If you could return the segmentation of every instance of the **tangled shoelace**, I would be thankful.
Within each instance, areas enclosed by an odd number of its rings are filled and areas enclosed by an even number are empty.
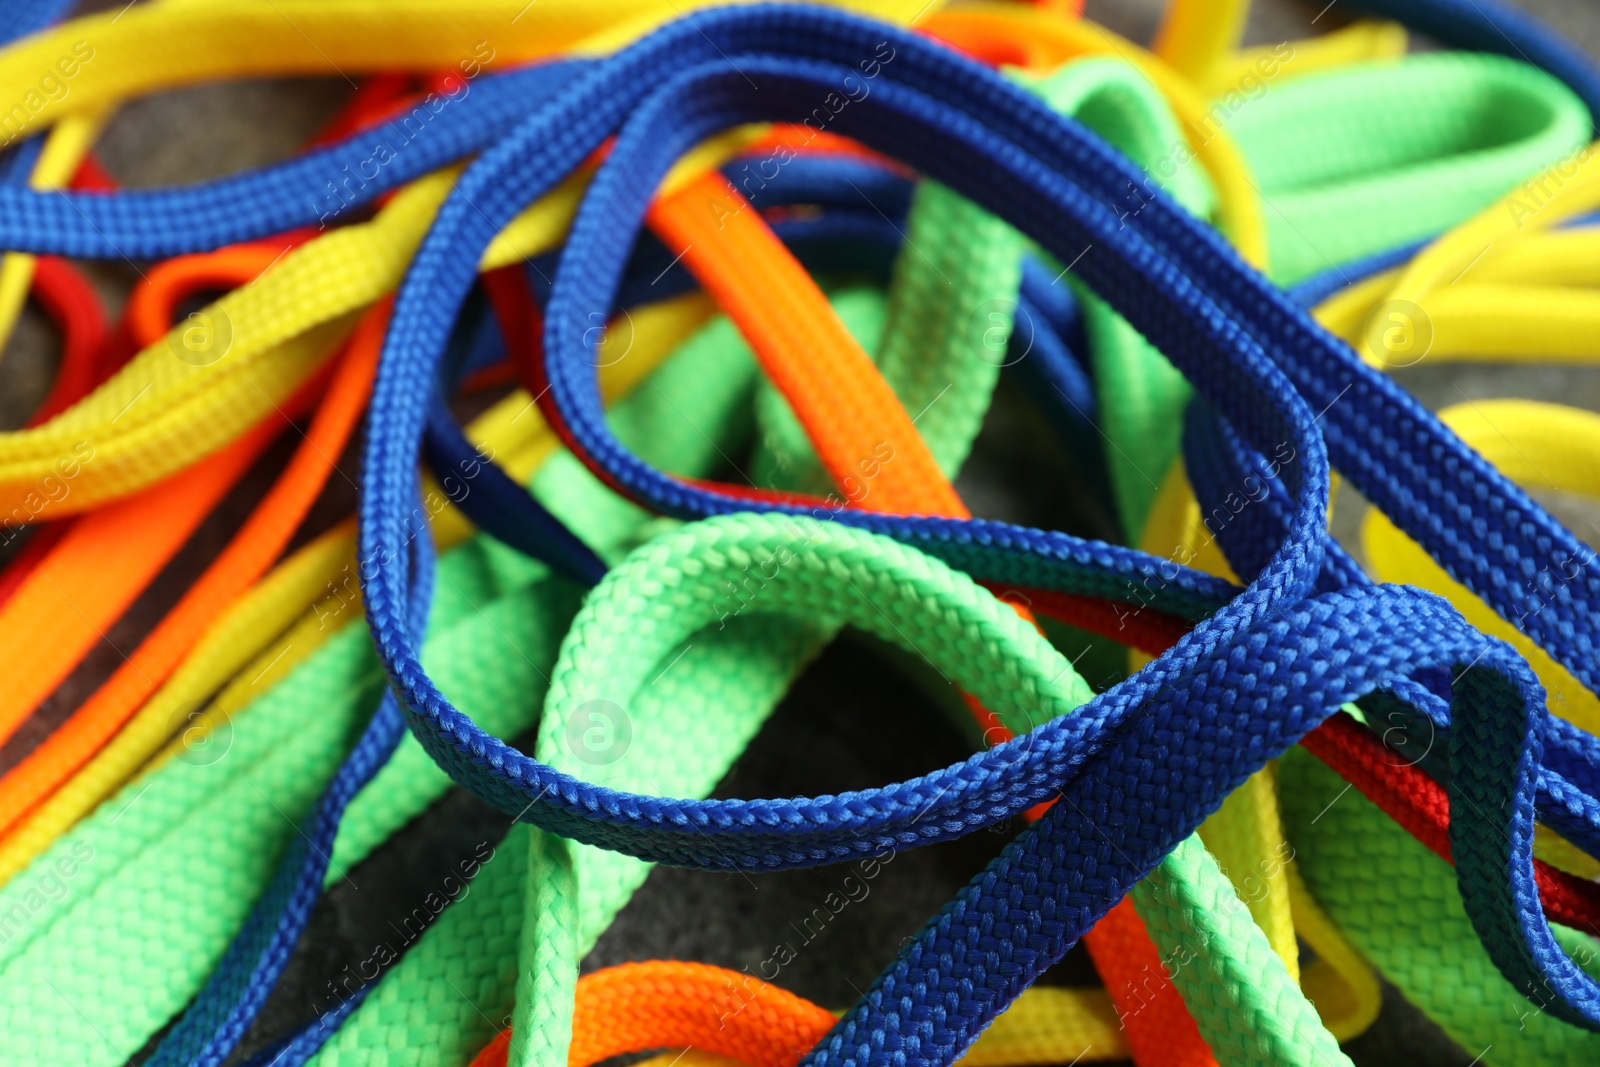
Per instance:
[[[1600,915],[1590,552],[1522,488],[1588,493],[1592,415],[1508,400],[1429,414],[1384,373],[1429,358],[1587,360],[1588,213],[1600,206],[1589,142],[1600,86],[1587,59],[1521,14],[1458,0],[1368,0],[1360,6],[1472,51],[1407,57],[1395,26],[1360,23],[1320,39],[1234,53],[1245,6],[1178,0],[1149,55],[1053,6],[862,4],[921,32],[817,7],[542,4],[274,4],[275,13],[188,0],[73,21],[0,51],[0,83],[22,98],[42,68],[72,89],[13,152],[0,197],[0,322],[32,291],[63,328],[62,371],[30,429],[0,436],[7,541],[34,527],[0,578],[5,735],[25,724],[291,422],[309,416],[291,459],[251,518],[104,685],[0,779],[5,1059],[224,1063],[253,1027],[324,891],[457,781],[517,822],[500,857],[400,955],[256,1053],[254,1062],[594,1062],[626,1052],[689,1046],[748,1062],[1051,1062],[1130,1055],[1139,1063],[1329,1063],[1378,1013],[1373,966],[1465,1047],[1495,1062],[1582,1062],[1600,1013],[1589,938]],[[1031,822],[840,1018],[745,977],[677,963],[630,965],[579,979],[578,964],[656,861],[723,872],[871,863],[1020,816]],[[965,762],[881,789],[793,800],[706,800],[798,672],[845,625],[900,646],[962,688],[985,748]],[[449,70],[371,78],[306,153],[263,170],[173,190],[118,192],[87,153],[111,106],[131,94],[223,75],[317,70],[315,55],[352,71]],[[971,516],[948,482],[970,452],[1003,365],[1087,466],[1130,548]],[[365,412],[359,515],[280,559]],[[1141,653],[1125,680],[1093,693],[1037,620],[1056,619]],[[148,272],[114,330],[74,266],[58,257],[178,257]],[[1326,532],[1333,471],[1372,502],[1362,537],[1371,579]],[[1106,993],[1029,987],[1083,937]],[[463,430],[452,395],[515,389]],[[621,721],[637,743],[602,764],[585,749]],[[167,328],[196,293],[237,289]]]

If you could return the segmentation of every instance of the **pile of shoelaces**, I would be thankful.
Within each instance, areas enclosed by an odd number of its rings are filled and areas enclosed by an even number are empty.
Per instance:
[[[1600,68],[1547,28],[1498,0],[1348,0],[1323,36],[1240,49],[1244,0],[1173,0],[1149,52],[1060,2],[849,0],[818,6],[643,0],[158,0],[79,19],[38,1],[6,4],[0,60],[0,326],[8,332],[31,293],[62,336],[56,383],[25,428],[0,435],[0,731],[15,754],[0,780],[0,1064],[443,1064],[587,1064],[649,1051],[666,1063],[819,1064],[1334,1064],[1378,1016],[1382,976],[1467,1054],[1489,1064],[1592,1064],[1600,1049],[1600,582],[1596,553],[1533,498],[1600,497],[1600,415],[1546,402],[1476,399],[1430,414],[1389,373],[1427,361],[1588,363],[1600,356],[1600,162],[1593,157]],[[815,1005],[784,989],[783,973],[654,960],[579,974],[580,963],[657,862],[724,873],[849,864],[869,877],[896,854],[1017,818],[1022,830],[892,961],[856,1005]],[[846,626],[900,647],[963,694],[975,755],[917,778],[852,794],[784,799],[707,800],[801,671]],[[375,953],[263,1046],[257,1022],[321,896],[458,783],[515,822],[401,952]],[[285,162],[176,188],[120,190],[91,152],[119,103],[213,79],[330,73],[360,82],[315,142]],[[974,517],[952,486],[1005,376],[1013,377],[1122,534],[1112,543]],[[264,456],[283,455],[269,490],[161,618],[77,707],[53,698]],[[1084,634],[1128,653],[1126,677],[1096,693],[1060,649]],[[114,325],[75,260],[139,263],[140,279]],[[330,526],[313,513],[353,441],[361,454],[357,513]],[[1328,534],[1335,473],[1368,503],[1358,560]],[[1104,989],[1033,983],[1082,940]],[[1446,47],[1409,53],[1407,26]]]

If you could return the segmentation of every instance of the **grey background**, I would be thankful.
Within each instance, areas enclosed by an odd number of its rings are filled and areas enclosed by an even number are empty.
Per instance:
[[[808,670],[716,795],[747,797],[816,794],[885,784],[958,760],[970,750],[970,740],[947,715],[940,684],[894,651],[848,635]],[[249,81],[170,92],[129,104],[114,119],[96,149],[105,168],[127,186],[171,185],[269,163],[290,154],[339,107],[350,87],[331,71],[329,78]],[[416,896],[483,841],[498,842],[506,830],[505,818],[457,789],[358,868],[323,901],[285,978],[240,1052],[246,1054],[314,1018],[314,999],[328,979],[390,937],[388,922],[410,911]],[[844,871],[825,869],[748,877],[657,869],[584,965],[587,969],[632,959],[679,958],[754,969],[779,940],[799,942],[794,926],[838,886]],[[1002,846],[1012,828],[902,855],[883,870],[866,899],[845,909],[783,972],[783,985],[824,1005],[843,1007],[856,999],[907,938]],[[1024,400],[1007,385],[1001,391],[958,488],[977,513],[1098,536],[1107,530],[1105,516],[1079,504],[1083,477]],[[271,451],[54,697],[0,751],[0,770],[11,766],[92,691],[164,613],[248,514],[289,454],[287,440]],[[1422,365],[1397,376],[1431,408],[1488,396],[1548,399],[1600,410],[1600,374],[1588,368]],[[46,318],[30,306],[0,359],[0,428],[19,427],[44,396],[54,375],[56,338]],[[1358,1064],[1469,1064],[1473,1056],[1455,1047],[1390,988],[1379,1024],[1346,1047]],[[1246,43],[1271,43],[1306,36],[1314,17],[1322,29],[1345,20],[1339,3],[1255,0]],[[1592,54],[1600,56],[1600,10],[1587,0],[1515,0]],[[1159,0],[1088,0],[1088,16],[1139,42],[1151,38],[1162,6]],[[304,541],[349,512],[354,502],[350,482],[336,477],[299,536]],[[138,275],[136,265],[112,262],[87,265],[109,308],[115,310]],[[1057,984],[1094,985],[1094,972],[1078,949],[1046,977]],[[1344,493],[1335,531],[1347,545],[1365,504]],[[1091,657],[1082,666],[1093,684],[1115,665]],[[340,466],[352,480],[358,466],[347,453]],[[1589,514],[1573,512],[1574,529],[1585,530]]]

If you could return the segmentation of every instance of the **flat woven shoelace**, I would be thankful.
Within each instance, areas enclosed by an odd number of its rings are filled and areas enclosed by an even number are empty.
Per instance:
[[[1549,433],[1562,434],[1567,447],[1584,439],[1582,424],[1586,416],[1562,415],[1558,409],[1512,401],[1487,405],[1484,409],[1465,408],[1457,414],[1445,413],[1444,417],[1459,430],[1476,427],[1475,432],[1464,434],[1469,443],[1486,446],[1486,454],[1511,471],[1521,471],[1524,480],[1542,476],[1535,475],[1537,460],[1529,460],[1530,453],[1535,454],[1540,440],[1550,440]],[[1432,1015],[1435,1006],[1453,1034],[1474,1034],[1463,1043],[1483,1044],[1475,1036],[1482,1032],[1497,1033],[1500,1041],[1513,1044],[1529,1013],[1539,1014],[1550,994],[1545,988],[1524,988],[1520,994],[1499,980],[1489,984],[1504,990],[1504,998],[1510,1002],[1504,1010],[1504,1022],[1496,1022],[1492,1013],[1486,1018],[1481,1013],[1469,1024],[1458,1008],[1439,1000],[1436,992],[1417,993],[1428,1006]],[[1380,569],[1393,566],[1396,555],[1400,555],[1418,569],[1411,572],[1442,591],[1450,590],[1462,600],[1472,600],[1471,594],[1446,578],[1436,567],[1420,565],[1427,558],[1415,546],[1404,541],[1391,524],[1375,513],[1367,521],[1368,548]],[[1557,731],[1552,740],[1559,741],[1563,748],[1546,754],[1547,767],[1543,773],[1546,778],[1552,777],[1551,767],[1557,767],[1580,783],[1592,780],[1592,758],[1588,735],[1576,733],[1567,728]],[[1388,720],[1392,728],[1385,734],[1411,743],[1406,757],[1394,756],[1388,757],[1398,765],[1402,762],[1415,764],[1426,759],[1436,742],[1443,745],[1446,735],[1444,718],[1436,713],[1437,728],[1424,722],[1425,729],[1419,730],[1414,722],[1408,727],[1406,717],[1391,711]],[[1552,1054],[1556,1046],[1575,1050],[1583,1044],[1574,1031],[1554,1019],[1547,1019],[1540,1022],[1546,1053]],[[1503,632],[1515,637],[1519,644],[1533,652],[1533,646],[1493,616],[1481,602],[1477,602],[1475,621],[1490,632]],[[1373,921],[1366,914],[1358,918],[1347,912],[1341,916],[1341,922],[1360,933],[1363,946],[1369,949],[1373,942],[1365,936]],[[1551,796],[1551,803],[1582,811],[1584,799],[1567,788],[1566,796]],[[1444,825],[1441,817],[1431,847],[1448,857],[1451,845],[1445,836]],[[1558,688],[1552,695],[1552,708],[1568,716],[1576,715],[1579,721],[1584,721],[1583,708],[1572,709],[1556,702],[1560,692]],[[1563,940],[1569,950],[1578,949],[1576,959],[1582,964],[1592,957],[1592,952],[1570,937]],[[1587,826],[1582,821],[1575,825],[1569,819],[1566,830],[1582,841]],[[1577,921],[1568,917],[1561,920],[1593,932],[1595,928],[1593,920]],[[1404,976],[1402,984],[1410,996],[1412,974],[1403,965],[1399,973]],[[1567,850],[1550,850],[1551,858],[1560,862],[1575,854]],[[1541,803],[1541,810],[1545,817],[1559,821],[1559,815],[1545,803]],[[1476,220],[1462,229],[1462,239],[1473,240],[1467,235],[1480,223]],[[1224,526],[1219,532],[1225,543],[1232,540],[1237,548],[1237,541]],[[1541,783],[1541,796],[1550,788],[1559,792],[1561,783]],[[1449,309],[1440,309],[1439,326],[1447,327]],[[1440,253],[1449,248],[1457,235],[1453,235],[1438,245]],[[1381,803],[1395,799],[1363,789]],[[1385,946],[1381,957],[1391,962],[1398,958]],[[1385,354],[1394,359],[1407,354],[1404,349],[1397,349]],[[1481,954],[1474,937],[1468,937],[1474,944],[1468,955]],[[1538,658],[1550,669],[1561,670],[1542,655]],[[1546,909],[1552,914],[1558,914],[1546,893]],[[1535,1043],[1527,1048],[1536,1060],[1540,1054]],[[1450,358],[1453,352],[1447,346],[1440,352],[1441,358]],[[1197,437],[1196,447],[1216,449],[1216,444],[1206,445]],[[1550,875],[1547,869],[1539,873],[1543,883],[1548,883]],[[1571,567],[1561,570],[1559,580],[1564,580],[1571,572]],[[1389,879],[1388,871],[1380,863],[1376,869],[1385,871],[1379,878]],[[1218,502],[1214,486],[1209,499],[1213,506]],[[1450,946],[1449,954],[1462,952],[1460,947]],[[1485,272],[1492,285],[1494,273],[1492,269]],[[1588,886],[1579,880],[1574,886],[1587,890]],[[1505,205],[1499,204],[1492,211],[1504,211]],[[1517,443],[1519,439],[1526,439],[1526,449]],[[1592,818],[1579,815],[1579,819],[1592,823]],[[1536,419],[1541,430],[1530,429]],[[1524,1004],[1520,1011],[1513,1006],[1517,1001]],[[1564,1030],[1572,1037],[1557,1037]],[[1532,998],[1532,1008],[1523,998]],[[1538,352],[1539,346],[1536,342],[1531,348]],[[1437,940],[1429,938],[1431,944],[1440,944]],[[1392,811],[1391,804],[1385,803],[1385,808]],[[1190,470],[1198,469],[1191,461]],[[1317,285],[1308,287],[1315,293]],[[1239,469],[1235,460],[1235,477]],[[1491,422],[1490,409],[1496,421]],[[1341,281],[1348,283],[1348,274]],[[1198,458],[1191,452],[1191,460]]]
[[[1298,518],[1297,516],[1296,518]],[[1246,569],[1248,569],[1247,567]],[[1058,254],[1059,254],[1059,253],[1058,252]],[[1259,445],[1258,444],[1258,446],[1259,446]],[[1243,574],[1243,571],[1242,572]]]
[[[831,1013],[777,987],[735,971],[693,963],[651,962],[611,967],[580,978],[575,985],[574,1036],[567,1063],[589,1065],[644,1047],[680,1047],[732,1058],[751,1067],[786,1067],[795,1063],[836,1018]],[[1072,1018],[1074,1006],[1064,991],[1040,989],[982,1037],[968,1061],[976,1067],[992,1062],[1015,1064],[1032,1062],[1031,1045],[1048,1056],[1065,1045],[1059,1039],[1089,1036],[1088,1053],[1117,1045],[1116,1031],[1107,1025],[1062,1025],[1060,1014]],[[513,1045],[506,1031],[472,1060],[473,1067],[502,1067]],[[1059,1013],[1057,1020],[1046,1020],[1049,1012]]]
[[[1275,187],[1282,183],[1282,179],[1272,178],[1272,171],[1264,170],[1261,175],[1264,192],[1272,201],[1277,209],[1273,218],[1294,219],[1291,223],[1297,238],[1308,245],[1320,248],[1336,248],[1349,239],[1350,229],[1343,220],[1349,218],[1349,213],[1343,214],[1338,223],[1338,233],[1322,237],[1326,224],[1320,229],[1313,214],[1308,214],[1297,207],[1303,203],[1307,206],[1315,205],[1315,198],[1307,198],[1300,194],[1296,194],[1296,198],[1284,198],[1280,195],[1275,194]],[[1235,123],[1234,128],[1246,149],[1250,151],[1254,158],[1261,158],[1268,163],[1276,163],[1291,159],[1295,163],[1300,163],[1308,157],[1305,151],[1292,149],[1287,152],[1279,152],[1270,139],[1262,139],[1262,133],[1272,133],[1278,113],[1265,107],[1239,116],[1242,122]],[[1208,515],[1208,524],[1214,527],[1226,525],[1238,509],[1245,493],[1253,495],[1251,487],[1257,484],[1246,479],[1243,483],[1238,482],[1238,478],[1245,477],[1245,470],[1237,470],[1220,484],[1222,488],[1213,497],[1203,513]],[[1565,922],[1571,923],[1573,912],[1562,912],[1558,906],[1552,911],[1552,898],[1546,888],[1544,894],[1545,908]],[[1315,78],[1317,89],[1330,94],[1339,78],[1331,74],[1330,77]],[[1410,822],[1406,822],[1406,816],[1393,807],[1389,809],[1415,832],[1419,832],[1418,812],[1413,811]],[[1448,854],[1448,845],[1445,845],[1445,822],[1439,820],[1435,826],[1438,835],[1433,839],[1441,843],[1434,848],[1443,848]],[[1326,157],[1334,174],[1343,174],[1337,169],[1344,164],[1344,153],[1337,156]],[[1426,560],[1426,553],[1414,549],[1410,559],[1414,566],[1419,566],[1419,561]],[[1285,96],[1292,98],[1301,85],[1285,86]],[[1547,879],[1547,870],[1538,870],[1536,876],[1543,886]],[[1374,512],[1367,525],[1381,521],[1381,514]],[[1233,493],[1226,507],[1222,506],[1222,495]],[[1382,755],[1369,755],[1380,760],[1394,761],[1396,757],[1382,757]],[[1442,589],[1442,585],[1423,582],[1435,589]],[[1421,574],[1427,572],[1414,569],[1405,574]],[[1284,123],[1283,130],[1287,133],[1294,129]],[[1587,928],[1589,921],[1578,921],[1578,925]],[[1301,84],[1309,88],[1314,80],[1307,80]],[[1493,631],[1500,633],[1510,633],[1502,624],[1502,629]],[[1188,544],[1193,545],[1200,545],[1200,539],[1196,538]],[[1475,623],[1483,627],[1482,619],[1474,619]],[[1520,638],[1521,645],[1529,645],[1525,638]],[[1474,246],[1474,252],[1482,247],[1482,242]],[[1524,339],[1531,335],[1526,330],[1522,332]],[[1338,272],[1330,272],[1330,277],[1339,277]],[[1396,569],[1392,572],[1396,576],[1403,572]],[[1357,332],[1348,334],[1357,340]],[[1371,785],[1363,785],[1363,790],[1369,790]],[[1325,750],[1318,747],[1317,752],[1322,754]],[[1206,536],[1205,541],[1210,542],[1212,537]],[[1549,853],[1553,860],[1557,853]],[[1486,609],[1482,609],[1483,614],[1490,614]],[[1443,345],[1434,348],[1437,353]],[[1161,547],[1157,543],[1149,547]],[[1462,163],[1467,163],[1466,158],[1462,158]],[[1389,721],[1403,721],[1396,718]],[[1302,131],[1295,131],[1300,134],[1302,139]],[[1199,533],[1205,533],[1202,527]],[[1177,544],[1185,544],[1179,540]],[[1583,888],[1579,882],[1578,888]]]
[[[1188,391],[1174,371],[1132,330],[1096,301],[1089,304],[1100,320],[1092,349],[1097,360],[1096,373],[1106,405],[1101,425],[1116,447],[1108,453],[1114,464],[1114,483],[1134,503],[1122,510],[1133,528],[1139,527],[1138,504],[1155,488],[1145,470],[1164,470],[1176,442],[1174,415]],[[1291,906],[1286,866],[1274,854],[1275,801],[1270,798],[1270,783],[1264,780],[1251,798],[1237,797],[1208,826],[1208,845],[1223,849],[1219,855],[1236,872],[1260,872],[1274,891],[1262,895],[1253,885],[1248,892],[1252,910],[1269,934],[1279,931],[1274,943],[1293,969],[1296,958],[1292,933],[1285,938]],[[1170,170],[1174,161],[1167,149],[1175,140],[1170,134],[1152,139],[1154,150],[1139,151],[1135,143],[1113,140],[1137,162]],[[1291,62],[1302,62],[1297,50],[1281,48],[1249,77],[1278,75],[1286,65],[1282,54],[1290,50]],[[982,12],[1001,24],[1019,21],[1013,11],[994,10]],[[950,19],[958,30],[971,30],[972,13]],[[1318,951],[1338,959],[1335,945],[1317,944]],[[1317,89],[1324,94],[1337,93],[1324,77]],[[1050,37],[1051,26],[1042,26],[1029,38]],[[1230,846],[1235,841],[1258,841],[1253,849]],[[1311,909],[1308,901],[1301,900],[1301,913]],[[1319,929],[1314,920],[1307,920],[1308,929]],[[1266,831],[1264,840],[1253,836]]]
[[[1306,808],[1324,788],[1320,775],[1297,771],[1313,788],[1295,807],[1305,835],[1335,861],[1341,850],[1353,847],[1391,857],[1348,885],[1333,887],[1322,869],[1311,875],[1343,924],[1406,992],[1466,1048],[1500,1044],[1509,1063],[1578,1063],[1592,1056],[1591,1037],[1545,1013],[1546,989],[1518,989],[1494,972],[1446,875],[1414,843],[1400,844],[1370,805],[1358,804],[1331,828],[1311,827]],[[1586,460],[1593,416],[1556,406],[1508,400],[1476,402],[1445,410],[1440,417],[1457,433],[1519,483],[1591,493]],[[1511,640],[1526,654],[1549,688],[1551,711],[1586,727],[1593,723],[1592,696],[1561,667],[1445,573],[1378,512],[1364,521],[1363,544],[1378,576],[1396,575],[1406,565],[1408,578],[1448,594],[1478,627]],[[1425,298],[1431,311],[1413,316],[1439,339],[1395,335],[1396,344],[1369,344],[1358,336],[1358,349],[1378,366],[1404,366],[1423,358],[1502,358],[1506,351],[1494,335],[1455,330],[1472,306]],[[1585,279],[1585,266],[1560,254],[1561,245],[1582,242],[1584,233],[1546,232],[1541,225],[1506,243],[1483,267],[1459,275],[1461,285],[1494,287],[1523,278],[1532,283]],[[1409,270],[1388,272],[1351,286],[1360,268],[1335,280],[1348,288],[1318,312],[1356,334],[1354,312],[1370,314],[1403,275],[1409,280],[1471,241],[1478,248],[1485,215],[1441,240]],[[1537,358],[1562,358],[1563,316],[1524,329],[1518,352]],[[1423,762],[1442,735],[1392,716],[1393,736],[1406,744],[1396,759]],[[1593,860],[1560,842],[1545,839],[1545,854],[1554,862],[1593,877]],[[1585,555],[1528,583],[1536,593],[1568,580]],[[1456,991],[1469,986],[1490,997],[1491,1010],[1463,1011]],[[1557,245],[1552,258],[1530,277],[1531,260],[1518,255],[1548,241]],[[1592,943],[1569,935],[1562,940],[1579,965],[1591,966]],[[1396,882],[1428,888],[1399,900],[1379,884]],[[1493,209],[1513,214],[1529,190],[1522,188]],[[1412,933],[1402,934],[1387,923],[1398,916]],[[1393,327],[1385,306],[1379,306],[1378,324]],[[1575,298],[1563,311],[1581,314],[1584,304]],[[1565,211],[1557,208],[1545,225],[1559,221]],[[1313,300],[1328,291],[1312,284]],[[1583,780],[1583,766],[1566,768]],[[1322,833],[1342,834],[1337,845]]]

